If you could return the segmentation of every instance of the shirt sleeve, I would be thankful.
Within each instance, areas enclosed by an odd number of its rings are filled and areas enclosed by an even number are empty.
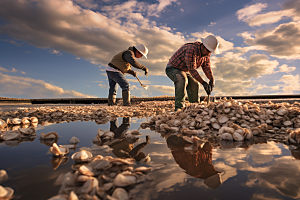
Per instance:
[[[202,84],[204,81],[201,77],[196,69],[197,69],[196,62],[196,58],[194,50],[192,47],[192,45],[189,45],[191,46],[187,48],[185,54],[185,60],[188,71],[191,73],[192,77]]]
[[[213,77],[213,75],[210,64],[210,58],[207,57],[205,61],[202,66],[201,65],[203,71],[208,79],[211,80]]]
[[[128,50],[124,52],[122,56],[122,57],[125,61],[129,63],[134,67],[140,69],[144,69],[145,67],[145,66],[141,64],[137,61],[136,60],[133,56],[133,53],[129,50]]]

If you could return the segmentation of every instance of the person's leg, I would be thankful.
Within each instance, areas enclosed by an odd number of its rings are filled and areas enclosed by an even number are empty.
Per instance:
[[[109,89],[108,102],[108,106],[116,105],[116,101],[117,87],[116,82],[113,80],[114,74],[112,74],[116,72],[114,72],[106,71],[108,77],[109,85]]]
[[[200,102],[199,93],[199,82],[193,78],[191,74],[188,72],[187,71],[188,84],[186,88],[188,96],[189,102],[192,103],[198,103]]]
[[[112,72],[113,74],[114,75],[110,77],[114,80],[117,84],[118,83],[122,90],[123,104],[123,106],[128,106],[132,105],[130,103],[130,85],[126,78],[124,74],[120,72]]]
[[[185,105],[185,97],[187,82],[187,77],[185,72],[173,67],[167,67],[166,69],[166,73],[169,78],[174,82],[175,90],[175,111],[180,108],[184,107]]]

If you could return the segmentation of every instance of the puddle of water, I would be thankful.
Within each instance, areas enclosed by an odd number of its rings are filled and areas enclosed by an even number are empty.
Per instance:
[[[159,169],[148,173],[148,181],[136,185],[129,190],[129,195],[137,199],[224,199],[300,199],[300,193],[300,150],[296,148],[290,150],[286,145],[273,142],[262,142],[261,144],[225,143],[213,148],[211,143],[203,143],[193,152],[184,150],[185,143],[177,137],[162,138],[160,134],[149,129],[139,130],[142,134],[136,142],[114,146],[113,150],[108,151],[93,143],[92,139],[96,136],[98,129],[108,130],[114,127],[116,132],[137,130],[142,122],[146,121],[146,118],[139,119],[132,118],[130,124],[122,123],[123,119],[118,117],[118,122],[110,122],[106,124],[98,125],[92,121],[82,121],[38,126],[36,131],[37,135],[54,131],[58,133],[60,137],[57,143],[61,145],[66,144],[74,136],[80,139],[77,149],[71,150],[69,155],[63,160],[58,160],[48,153],[49,147],[41,142],[38,137],[32,141],[20,142],[0,142],[0,169],[6,169],[10,179],[0,184],[5,187],[10,187],[14,189],[14,199],[47,199],[58,194],[61,186],[55,183],[58,176],[71,171],[74,161],[69,157],[83,147],[90,148],[94,156],[98,154],[115,157],[119,156],[118,151],[121,147],[128,152],[133,151],[146,141],[146,135],[149,135],[151,139],[150,143],[140,150],[141,155],[150,155],[151,161],[147,163],[136,162],[138,166],[158,167]]]

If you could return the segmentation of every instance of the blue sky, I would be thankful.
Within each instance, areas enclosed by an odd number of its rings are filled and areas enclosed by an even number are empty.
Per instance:
[[[144,76],[141,70],[136,69],[141,82],[150,86],[147,91],[142,88],[134,77],[126,74],[131,86],[131,94],[138,97],[148,97],[166,95],[174,95],[174,88],[173,83],[165,74],[165,67],[169,59],[176,50],[185,43],[198,41],[210,34],[215,35],[220,43],[221,54],[211,56],[212,69],[216,80],[213,95],[299,94],[300,90],[299,72],[300,46],[300,0],[220,0],[214,1],[182,0],[115,1],[106,0],[0,0],[0,97],[37,98],[95,97],[106,98],[108,94],[108,83],[105,71],[106,66],[114,55],[130,46],[142,43],[149,48],[148,59],[142,58],[137,60],[149,68],[149,77]],[[200,67],[199,72],[202,77],[207,80]],[[201,86],[200,95],[206,95]],[[122,95],[119,87],[118,98]]]

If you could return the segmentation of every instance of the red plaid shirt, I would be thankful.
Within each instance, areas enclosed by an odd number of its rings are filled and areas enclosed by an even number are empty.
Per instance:
[[[200,46],[201,42],[197,42],[193,43],[189,43],[185,44],[181,47],[173,54],[168,63],[168,65],[172,65],[171,66],[179,69],[186,72],[190,72],[193,77],[194,78],[199,82],[202,84],[204,81],[201,77],[197,71],[197,69],[201,66],[203,71],[208,79],[210,80],[213,78],[213,74],[210,65],[210,57],[209,55],[205,56],[202,57],[200,51]]]

